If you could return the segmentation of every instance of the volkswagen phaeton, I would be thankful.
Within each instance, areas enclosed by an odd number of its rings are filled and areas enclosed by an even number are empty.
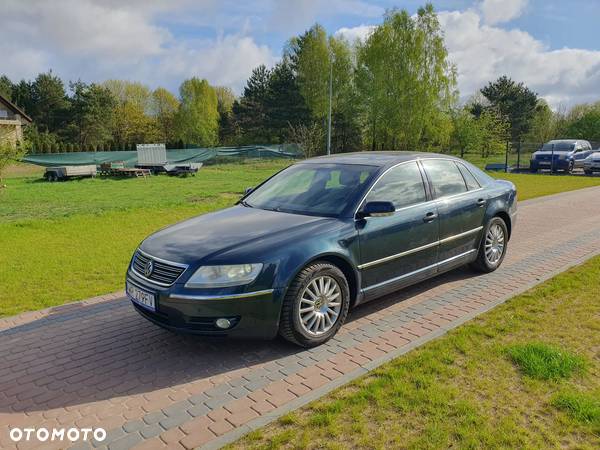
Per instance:
[[[158,325],[176,331],[236,337],[273,338],[278,335],[301,346],[319,345],[334,336],[343,324],[350,308],[466,264],[481,272],[495,271],[503,261],[516,219],[517,193],[513,183],[494,179],[464,160],[444,155],[407,152],[364,152],[314,158],[297,163],[277,173],[253,189],[249,188],[235,206],[189,219],[161,230],[145,239],[134,253],[126,275],[126,292],[138,313]]]

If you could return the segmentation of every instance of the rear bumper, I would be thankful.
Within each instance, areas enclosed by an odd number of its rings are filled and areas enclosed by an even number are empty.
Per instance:
[[[164,328],[178,332],[212,336],[221,336],[266,339],[272,339],[277,335],[283,294],[283,289],[270,289],[251,292],[231,294],[196,293],[192,294],[182,286],[176,284],[167,288],[161,288],[151,285],[138,277],[133,272],[128,272],[126,281],[144,291],[154,295],[155,303],[155,310],[153,311],[133,301],[133,306],[143,317]],[[224,330],[217,327],[216,320],[225,317],[232,324],[229,329]]]

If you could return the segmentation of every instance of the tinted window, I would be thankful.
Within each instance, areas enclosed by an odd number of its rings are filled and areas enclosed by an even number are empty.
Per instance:
[[[470,171],[462,164],[457,164],[461,172],[469,190],[473,190],[481,188],[480,187],[480,185],[476,179]]]
[[[464,180],[457,166],[453,161],[443,160],[424,160],[423,163],[430,179],[437,197],[447,196],[462,193],[468,191]]]
[[[331,216],[339,215],[354,197],[366,187],[368,181],[377,170],[377,166],[338,164],[297,164],[279,173],[259,187],[245,198],[245,202],[248,206],[263,209],[303,214]]]
[[[416,162],[410,162],[399,166],[392,169],[379,179],[367,197],[365,202],[374,201],[389,201],[393,203],[396,209],[406,207],[426,200],[426,195],[423,181],[420,170]]]

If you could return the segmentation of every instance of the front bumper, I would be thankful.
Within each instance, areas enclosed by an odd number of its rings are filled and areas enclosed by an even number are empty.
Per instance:
[[[546,160],[542,160],[534,159],[530,161],[530,168],[536,170],[568,170],[571,160],[567,159],[563,159],[555,158],[553,164],[551,159]]]
[[[250,292],[226,292],[211,290],[198,291],[184,288],[183,284],[176,283],[169,287],[161,287],[148,282],[129,270],[125,281],[140,289],[154,295],[156,309],[153,311],[131,300],[134,307],[143,317],[164,328],[179,332],[215,336],[222,336],[267,339],[272,339],[277,335],[284,289],[263,289]],[[217,327],[215,322],[220,318],[227,318],[232,324],[229,329],[224,330]]]
[[[600,171],[600,161],[594,161],[590,162],[585,162],[583,168],[584,166],[584,170],[591,171]]]

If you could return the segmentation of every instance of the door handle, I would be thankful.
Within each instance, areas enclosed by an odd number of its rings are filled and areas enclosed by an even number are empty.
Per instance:
[[[423,219],[424,222],[427,223],[431,222],[437,219],[438,218],[438,214],[432,212],[428,212]]]
[[[477,200],[477,204],[480,208],[481,207],[485,206],[486,202],[486,200],[484,199],[479,199]]]

